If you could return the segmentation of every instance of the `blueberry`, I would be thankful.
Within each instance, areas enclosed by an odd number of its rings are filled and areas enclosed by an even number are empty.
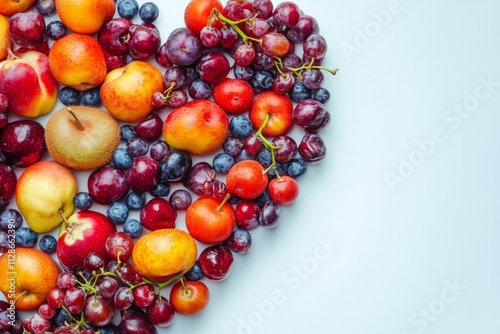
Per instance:
[[[170,195],[169,200],[170,204],[177,210],[183,211],[188,209],[188,208],[192,202],[192,197],[190,192],[184,189],[177,189]]]
[[[157,182],[159,183],[150,191],[150,194],[154,197],[167,197],[170,191],[170,187],[168,183],[161,182]]]
[[[265,148],[264,148],[256,155],[255,160],[259,162],[265,168],[270,166],[272,162],[272,156],[271,151]]]
[[[248,81],[252,87],[255,93],[258,93],[272,90],[272,87],[275,79],[275,75],[272,73],[268,71],[264,70],[254,70],[254,72],[252,76]]]
[[[198,264],[195,264],[189,271],[184,274],[185,279],[192,281],[196,281],[199,280],[204,277],[204,275],[201,269]]]
[[[235,137],[240,138],[244,138],[251,134],[253,129],[252,123],[249,118],[243,115],[238,115],[233,117],[230,121],[229,126],[229,130],[231,134]]]
[[[125,201],[126,206],[131,210],[139,210],[143,208],[146,202],[146,197],[144,193],[137,193],[132,191],[126,196]]]
[[[243,149],[235,158],[235,162],[239,162],[245,160],[255,160],[256,156],[255,155],[248,152],[247,150]]]
[[[327,89],[322,87],[323,88],[321,88],[314,90],[311,91],[311,98],[323,104],[329,101],[330,97],[330,93]]]
[[[117,4],[116,4],[118,15],[123,18],[129,19],[129,20],[133,18],[138,14],[139,10],[139,5],[137,1],[135,0],[118,0]]]
[[[55,325],[58,327],[66,326],[67,323],[70,323],[75,320],[74,319],[72,315],[67,311],[66,312],[66,308],[61,308],[57,310],[56,316],[54,319]]]
[[[58,20],[54,20],[47,24],[45,32],[48,38],[49,38],[53,40],[57,40],[61,38],[66,35],[67,31],[67,27],[62,22]]]
[[[298,82],[295,82],[292,88],[289,93],[289,96],[291,100],[298,103],[299,102],[303,100],[308,99],[311,97],[311,90],[304,85],[301,81],[296,81]]]
[[[139,15],[142,21],[147,22],[154,22],[157,18],[159,14],[159,9],[157,5],[152,2],[144,2],[146,3],[142,4],[139,10]]]
[[[235,158],[230,155],[224,152],[216,155],[213,159],[213,160],[212,164],[215,171],[220,174],[227,174],[230,169],[235,163]]]
[[[111,222],[115,224],[120,225],[124,224],[127,219],[129,214],[129,210],[128,208],[124,203],[120,202],[114,202],[108,206],[106,213],[108,218]]]
[[[100,97],[100,86],[98,86],[91,89],[85,91],[81,93],[81,97],[80,100],[82,105],[87,106],[94,107],[98,107],[102,105],[102,103]]]
[[[54,253],[56,249],[56,246],[57,242],[56,238],[51,235],[45,235],[40,238],[39,244],[39,248],[44,252],[48,254]]]
[[[27,227],[20,227],[15,233],[15,242],[17,246],[22,247],[27,247],[31,248],[35,246],[37,241],[38,241],[38,237],[36,233],[34,231]]]
[[[93,200],[89,193],[87,192],[80,192],[75,195],[73,202],[74,201],[75,206],[78,210],[85,211],[89,209],[93,204]]]
[[[132,156],[130,156],[125,148],[117,148],[113,153],[112,158],[112,162],[118,169],[125,170],[130,168],[133,164],[134,160]]]
[[[59,99],[62,104],[67,106],[76,105],[80,105],[81,97],[81,92],[71,87],[65,86],[60,89],[59,94]]]
[[[133,129],[133,126],[131,125],[125,124],[127,125],[122,125],[120,128],[120,132],[121,140],[125,142],[127,142],[131,139],[137,136]]]
[[[291,177],[296,178],[303,174],[307,171],[307,164],[305,160],[301,157],[300,157],[292,159],[290,162],[287,163],[287,174]]]
[[[143,228],[139,220],[135,219],[127,219],[123,226],[123,231],[128,234],[133,238],[137,238],[138,237],[142,234],[143,230]]]
[[[20,228],[23,222],[23,218],[21,214],[18,210],[9,208],[3,211],[0,215],[0,228],[6,231],[12,230],[16,230]]]

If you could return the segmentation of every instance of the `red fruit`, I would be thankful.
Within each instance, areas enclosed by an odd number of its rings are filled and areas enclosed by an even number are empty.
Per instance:
[[[208,22],[214,8],[222,13],[223,9],[222,3],[218,0],[191,0],[185,8],[184,17],[185,26],[192,32],[198,37],[202,28],[206,26]],[[220,21],[217,20],[213,22],[216,26],[220,27]]]
[[[228,238],[235,226],[236,222],[233,208],[230,204],[226,202],[221,205],[220,201],[217,200],[212,197],[201,197],[192,203],[186,211],[185,219],[187,229],[191,236],[198,241],[209,244],[213,244],[221,242]]]
[[[249,110],[252,104],[254,96],[253,90],[250,84],[246,81],[237,79],[228,78],[215,86],[212,92],[214,100],[227,114],[240,114]]]
[[[278,94],[269,90],[257,96],[253,102],[249,113],[249,117],[255,129],[259,129],[264,124],[267,114],[269,117],[268,121],[262,132],[264,136],[274,137],[286,134],[293,127],[293,105],[291,100],[287,96]]]
[[[175,228],[175,221],[177,217],[177,212],[170,203],[169,201],[163,198],[154,198],[149,201],[141,211],[140,216],[140,220],[142,225],[147,229],[151,231],[166,228]]]
[[[210,295],[208,287],[202,281],[191,281],[183,280],[185,281],[176,283],[172,288],[170,294],[170,301],[174,310],[179,313],[185,315],[194,315],[200,313],[206,306],[208,304]]]
[[[270,181],[268,188],[270,197],[278,204],[283,205],[290,205],[295,201],[299,194],[299,187],[296,181],[292,177],[288,176],[281,176]]]
[[[243,160],[232,166],[226,177],[226,187],[228,192],[237,196],[243,199],[254,199],[264,192],[268,184],[268,177],[262,165],[258,162],[254,160]]]

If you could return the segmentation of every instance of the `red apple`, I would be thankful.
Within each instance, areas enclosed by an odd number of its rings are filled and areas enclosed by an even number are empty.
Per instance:
[[[105,258],[108,258],[105,248],[105,244],[108,237],[117,231],[115,225],[110,222],[106,216],[98,212],[88,210],[78,212],[72,215],[65,220],[61,228],[61,232],[57,243],[56,252],[59,261],[64,268],[70,271],[75,271],[82,268],[84,260],[89,253],[93,252]]]
[[[268,116],[268,120],[262,132],[264,136],[274,137],[286,134],[293,127],[293,105],[291,100],[287,96],[278,94],[272,91],[268,91],[257,96],[254,100],[249,113],[249,117],[255,129],[259,129],[264,123]]]
[[[58,91],[58,85],[49,68],[48,58],[45,54],[35,51],[29,51],[18,57],[11,53],[7,59],[0,63],[0,93],[4,94],[8,100],[8,106],[7,110],[15,114],[23,117],[34,118],[49,113],[54,107],[57,101]]]

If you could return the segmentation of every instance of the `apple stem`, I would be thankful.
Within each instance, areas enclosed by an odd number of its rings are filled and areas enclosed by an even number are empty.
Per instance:
[[[223,200],[222,201],[216,209],[218,213],[219,212],[223,209],[222,208],[224,205],[229,199],[231,195],[230,193],[227,193]]]
[[[7,48],[7,52],[9,57],[9,59],[18,59],[19,57],[13,53],[13,51],[9,48]]]
[[[86,130],[86,129],[85,125],[81,122],[71,108],[72,107],[67,107],[67,111],[73,116],[76,122],[77,128],[82,131]]]
[[[175,280],[181,277],[181,275],[180,273],[178,274],[166,281],[161,283],[157,283],[157,286],[161,289],[166,286],[173,282]]]

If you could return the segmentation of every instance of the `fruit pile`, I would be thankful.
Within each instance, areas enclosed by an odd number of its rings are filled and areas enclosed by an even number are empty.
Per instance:
[[[194,315],[202,311],[209,303],[209,281],[223,281],[230,273],[235,254],[246,254],[252,245],[251,230],[258,228],[274,229],[282,220],[282,207],[293,204],[299,196],[298,178],[326,156],[326,146],[321,134],[331,122],[326,105],[331,93],[323,86],[325,75],[337,73],[323,64],[328,47],[316,20],[290,1],[272,4],[271,0],[190,0],[184,11],[184,25],[165,35],[154,25],[161,12],[155,3],[130,0],[21,0],[0,3],[0,254],[0,288],[7,301],[0,301],[0,333],[154,333],[173,322],[175,314]],[[17,311],[30,312],[22,320]]]

